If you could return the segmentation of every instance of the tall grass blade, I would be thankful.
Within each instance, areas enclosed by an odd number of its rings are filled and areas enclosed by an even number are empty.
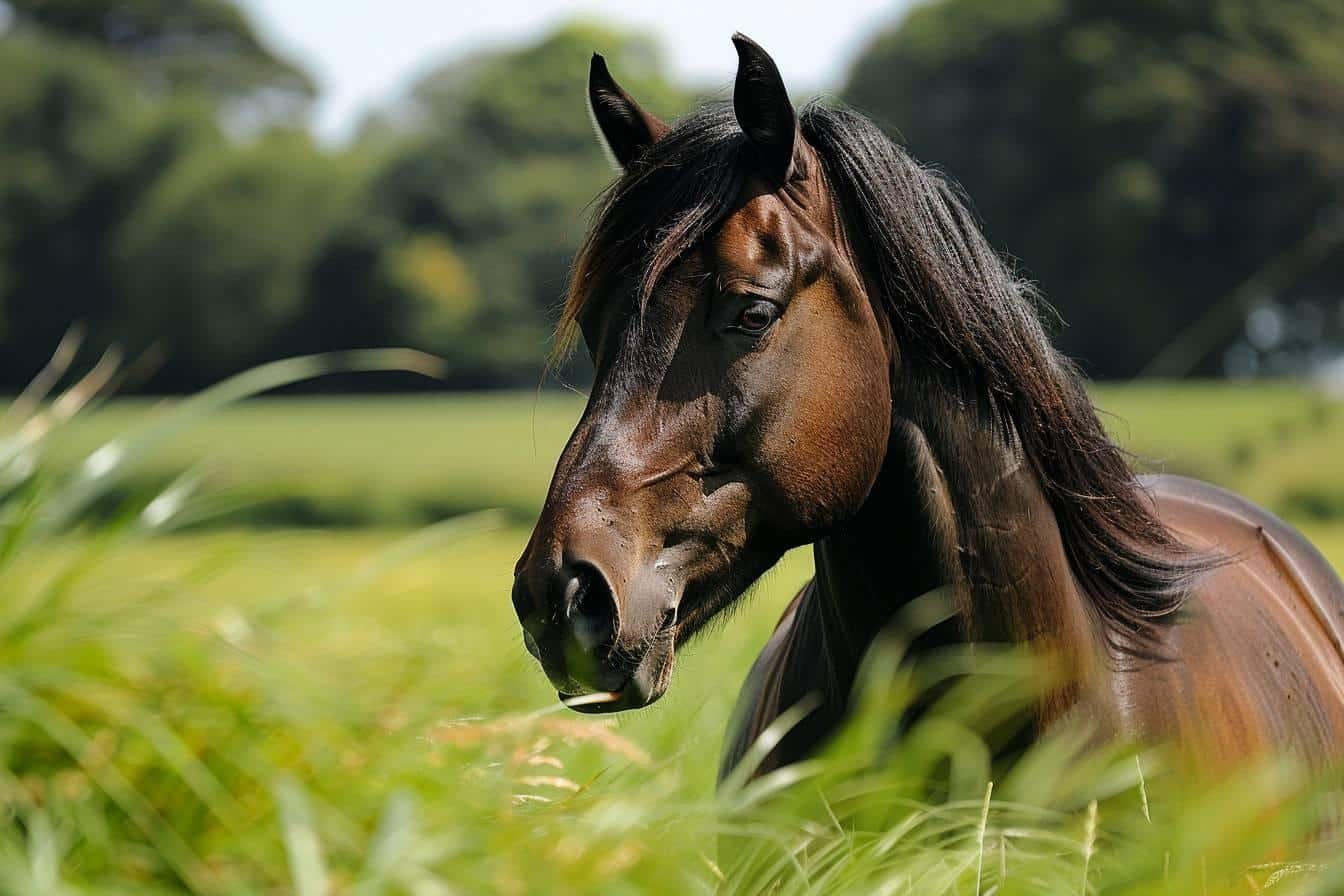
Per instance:
[[[330,896],[331,888],[320,840],[314,825],[306,794],[296,779],[285,775],[275,783],[275,795],[279,810],[279,818],[293,885],[296,896]]]
[[[236,375],[198,393],[162,412],[118,438],[104,444],[85,458],[73,478],[44,508],[44,525],[49,531],[65,528],[98,497],[118,481],[130,464],[152,450],[156,445],[222,407],[261,393],[328,374],[368,371],[402,371],[434,376],[441,372],[442,361],[424,353],[403,349],[371,349],[298,357],[269,363]]]

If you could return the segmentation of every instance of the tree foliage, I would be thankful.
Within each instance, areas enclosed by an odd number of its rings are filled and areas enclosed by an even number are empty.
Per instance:
[[[587,208],[613,175],[596,142],[586,112],[585,88],[589,56],[598,47],[648,108],[672,116],[683,110],[686,100],[665,75],[658,47],[647,38],[593,25],[577,24],[563,27],[531,46],[484,55],[432,72],[413,88],[407,104],[384,115],[371,129],[383,139],[401,128],[401,143],[382,170],[373,191],[382,212],[406,231],[431,233],[449,241],[464,258],[481,297],[476,312],[459,318],[460,337],[450,338],[441,330],[462,375],[474,381],[501,378],[520,384],[535,382],[546,348],[551,311],[562,299],[569,263],[587,225]]]
[[[369,124],[360,143],[344,151],[319,147],[286,116],[254,116],[257,127],[238,129],[240,111],[266,109],[267,97],[309,84],[305,75],[266,46],[239,7],[225,0],[21,0],[11,4],[17,25],[0,43],[0,336],[6,342],[0,377],[14,385],[30,378],[71,323],[84,323],[94,345],[119,344],[131,352],[157,346],[165,361],[148,388],[186,389],[281,354],[404,343],[446,355],[455,386],[533,385],[549,348],[550,309],[561,297],[570,257],[585,228],[587,206],[612,176],[586,120],[584,87],[589,54],[600,47],[652,107],[674,115],[683,99],[664,77],[657,48],[649,39],[593,25],[564,26],[531,45],[476,55],[433,72]]]
[[[165,360],[146,390],[183,390],[276,355],[402,343],[445,355],[452,387],[533,386],[549,349],[549,328],[594,199],[614,176],[591,131],[583,90],[591,52],[602,51],[622,83],[652,112],[674,119],[692,99],[672,81],[656,43],[647,36],[591,23],[570,23],[524,45],[488,49],[446,63],[369,117],[352,147],[318,146],[302,127],[313,84],[303,71],[269,46],[235,0],[0,0],[9,17],[0,47],[0,384],[13,388],[31,378],[70,324],[84,323],[92,346],[159,347]],[[944,167],[965,184],[995,243],[1020,259],[1067,321],[1061,340],[1096,373],[1119,376],[1140,370],[1173,339],[1185,366],[1214,371],[1248,304],[1279,296],[1317,301],[1344,291],[1344,7],[1336,1],[1166,0],[932,0],[877,37],[855,62],[843,95],[898,130],[917,156]]]
[[[307,291],[309,270],[329,236],[349,214],[359,182],[342,168],[350,167],[343,160],[320,153],[303,135],[280,135],[241,149],[223,145],[195,154],[158,180],[124,221],[114,247],[115,259],[128,300],[127,314],[121,319],[123,343],[150,340],[164,348],[171,372],[181,381],[213,380],[283,352],[311,297]]]
[[[267,88],[311,96],[315,88],[305,72],[270,49],[241,8],[228,0],[8,0],[18,29],[103,49],[133,66],[145,84],[159,91],[189,87],[236,99]]]
[[[944,0],[922,6],[871,43],[855,63],[843,95],[894,129],[918,157],[943,166],[967,188],[994,241],[1023,262],[1069,325],[1060,332],[1065,346],[1101,375],[1128,375],[1141,370],[1171,339],[1224,303],[1244,299],[1248,280],[1272,295],[1343,279],[1341,266],[1319,251],[1320,237],[1344,204],[1344,6],[1333,0],[1201,0],[1176,4],[1158,0],[1028,0],[1010,5],[971,0]],[[1211,370],[1239,318],[1234,312],[1209,340],[1192,343],[1189,364]]]
[[[163,172],[200,145],[218,139],[211,122],[190,105],[152,108],[133,90],[115,66],[82,48],[24,40],[5,40],[0,47],[0,163],[0,311],[6,347],[0,362],[0,372],[8,382],[21,381],[38,368],[67,328],[77,320],[89,325],[97,342],[114,340],[127,303],[110,250],[120,226]]]

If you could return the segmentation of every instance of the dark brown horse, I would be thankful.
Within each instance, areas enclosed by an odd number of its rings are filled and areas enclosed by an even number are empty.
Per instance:
[[[912,598],[946,585],[954,593],[960,639],[1028,644],[1055,658],[1068,677],[1037,711],[1042,726],[1066,714],[1083,716],[1117,737],[1176,740],[1214,767],[1270,750],[1287,750],[1316,766],[1344,753],[1344,585],[1304,537],[1260,507],[1209,484],[1173,477],[1137,478],[1103,430],[1077,371],[1053,349],[1038,318],[1035,296],[992,252],[954,188],[910,158],[861,115],[815,103],[796,115],[771,57],[739,34],[739,66],[732,107],[707,107],[669,127],[639,108],[594,56],[589,87],[592,114],[607,148],[622,169],[575,264],[563,326],[580,330],[597,371],[586,409],[558,464],[541,518],[517,568],[513,598],[528,644],[563,697],[609,691],[585,711],[627,710],[653,703],[669,685],[675,651],[792,547],[815,542],[816,577],[791,604],[748,676],[724,760],[728,769],[771,720],[812,694],[820,705],[776,747],[765,769],[804,756],[842,719],[860,661],[884,624]]]

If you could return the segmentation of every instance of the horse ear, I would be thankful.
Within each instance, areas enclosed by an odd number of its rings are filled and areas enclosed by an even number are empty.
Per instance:
[[[589,110],[603,146],[616,167],[622,170],[642,151],[666,134],[669,128],[664,122],[643,110],[613,79],[602,56],[594,52],[591,60],[588,84]]]
[[[769,173],[780,181],[786,181],[793,171],[795,150],[799,142],[797,118],[776,64],[763,48],[739,32],[732,39],[739,57],[739,62],[734,91],[734,112],[740,127],[758,151]]]

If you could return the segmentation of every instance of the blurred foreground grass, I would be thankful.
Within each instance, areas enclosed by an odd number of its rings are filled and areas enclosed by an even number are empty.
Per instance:
[[[886,723],[912,696],[900,674],[875,674],[870,709],[821,764],[791,771],[729,798],[713,797],[718,750],[739,682],[786,600],[811,572],[807,553],[791,554],[726,625],[683,652],[669,696],[648,710],[607,719],[564,712],[521,645],[507,594],[512,565],[528,533],[513,520],[533,512],[579,403],[565,396],[258,401],[215,414],[153,455],[127,459],[146,485],[210,457],[217,483],[248,499],[269,494],[323,508],[307,521],[345,522],[344,505],[382,508],[356,520],[404,523],[494,504],[509,509],[503,517],[468,515],[417,532],[403,526],[355,531],[223,528],[165,536],[128,521],[32,540],[12,556],[0,549],[0,756],[0,893],[153,892],[349,894],[778,892],[783,893],[1342,893],[1342,872],[1316,866],[1334,853],[1292,841],[1314,825],[1327,793],[1275,768],[1192,794],[1128,756],[1077,759],[1066,738],[1047,742],[1008,768],[989,768],[979,734],[1030,696],[1006,666],[989,665],[939,704],[943,711],[892,749]],[[1102,402],[1128,419],[1136,451],[1262,497],[1341,488],[1339,409],[1283,386],[1238,390],[1198,387],[1102,390]],[[62,431],[51,447],[57,471],[122,433],[147,408],[119,402]],[[3,499],[5,545],[59,487]],[[1299,508],[1308,533],[1337,565],[1344,564],[1344,521],[1315,521]],[[241,509],[225,520],[286,522]],[[881,753],[883,771],[853,774]]]
[[[519,642],[506,595],[509,568],[527,532],[469,518],[428,533],[225,532],[151,539],[65,538],[25,557],[4,577],[10,593],[52,598],[35,621],[4,625],[3,802],[11,818],[0,855],[1,892],[422,893],[706,893],[725,883],[731,892],[831,893],[954,893],[999,892],[1255,893],[1273,878],[1331,893],[1308,848],[1271,852],[1285,831],[1308,829],[1318,807],[1291,777],[1247,777],[1224,790],[1185,795],[1174,781],[1154,776],[1146,793],[1155,822],[1145,821],[1133,764],[1081,764],[1052,743],[995,777],[995,801],[984,817],[987,780],[975,720],[1020,708],[1025,695],[1003,674],[973,678],[928,731],[891,753],[880,725],[909,695],[899,694],[869,712],[867,729],[832,752],[831,765],[801,772],[801,781],[775,780],[778,804],[716,803],[712,793],[718,750],[736,689],[776,615],[810,570],[806,555],[792,554],[728,625],[683,652],[669,696],[647,710],[606,720],[564,712]],[[881,750],[887,771],[865,777],[838,775]],[[1344,529],[1331,532],[1333,556],[1344,556]],[[747,855],[735,861],[716,842],[725,837]],[[1252,869],[1267,858],[1307,860]]]
[[[521,646],[506,596],[509,571],[526,533],[467,520],[426,536],[385,533],[216,533],[159,539],[64,539],[24,558],[4,578],[11,594],[60,595],[27,630],[6,626],[6,719],[0,726],[7,770],[2,801],[19,820],[40,809],[70,861],[62,871],[77,880],[142,886],[176,878],[191,889],[223,893],[284,891],[292,870],[273,790],[282,781],[299,782],[310,808],[312,830],[330,859],[331,892],[347,892],[372,852],[378,818],[390,805],[415,803],[423,833],[404,845],[454,889],[376,888],[371,892],[577,892],[636,863],[665,874],[682,853],[598,860],[592,853],[634,837],[642,800],[704,801],[713,790],[714,762],[732,697],[772,612],[806,572],[796,557],[773,575],[760,612],[740,621],[731,639],[712,638],[682,658],[689,673],[660,705],[612,725],[555,713],[512,725],[509,714],[559,709],[554,694]],[[592,782],[628,814],[609,836],[584,845],[535,830],[545,820],[514,800],[515,791],[561,800]],[[502,724],[500,731],[436,741],[434,733],[461,722]],[[530,749],[554,740],[555,763],[515,766],[514,751]],[[565,853],[543,869],[532,861],[537,850]]]

